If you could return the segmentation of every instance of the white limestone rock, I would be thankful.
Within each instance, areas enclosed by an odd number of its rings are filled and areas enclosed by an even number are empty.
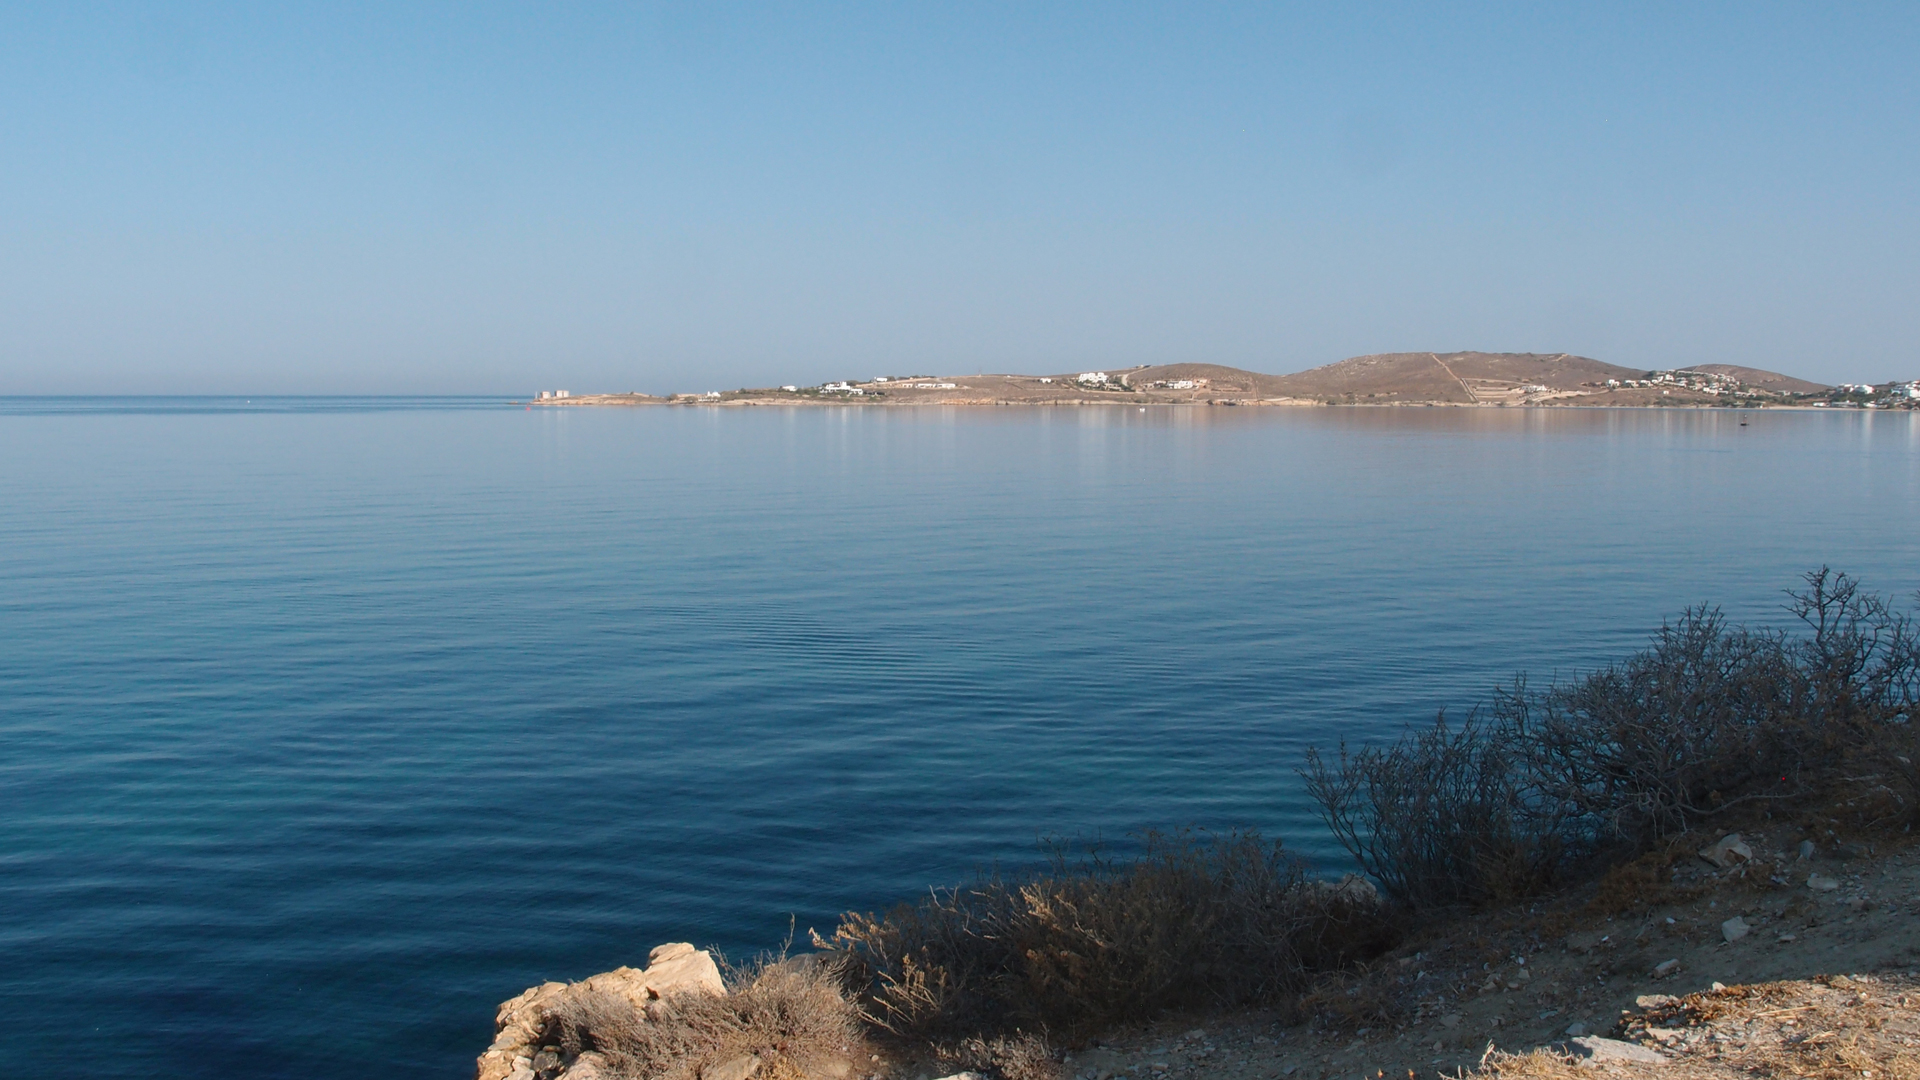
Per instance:
[[[530,1059],[539,1049],[538,1042],[555,1005],[568,997],[588,993],[607,993],[625,999],[644,1017],[647,1003],[681,993],[704,993],[722,997],[727,991],[712,955],[687,943],[669,943],[651,950],[646,970],[623,967],[571,984],[548,981],[502,1003],[496,1015],[496,1039],[477,1061],[476,1080],[515,1080],[522,1069],[531,1074]],[[591,1062],[580,1080],[589,1080],[602,1070],[602,1064]]]
[[[1656,1051],[1638,1044],[1597,1036],[1582,1036],[1570,1040],[1565,1046],[1573,1056],[1583,1059],[1582,1064],[1634,1063],[1659,1066],[1667,1064],[1670,1059]]]
[[[703,1068],[700,1072],[700,1080],[748,1080],[758,1072],[762,1063],[760,1058],[751,1054],[739,1056],[718,1064]]]

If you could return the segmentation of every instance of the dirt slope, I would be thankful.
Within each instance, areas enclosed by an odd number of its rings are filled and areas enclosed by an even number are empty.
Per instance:
[[[1826,386],[1775,372],[1736,365],[1716,364],[1692,365],[1688,370],[1721,375],[1736,379],[1750,387],[1780,393],[1810,393],[1827,389]]]
[[[1645,867],[1639,901],[1612,912],[1606,894],[1519,908],[1416,939],[1362,977],[1332,983],[1318,997],[1322,1016],[1309,1023],[1259,1010],[1171,1019],[1143,1031],[1120,1032],[1075,1050],[1065,1075],[1088,1080],[1088,1073],[1145,1080],[1348,1080],[1354,1077],[1449,1077],[1478,1068],[1497,1078],[1613,1075],[1655,1078],[1835,1076],[1920,1080],[1920,971],[1920,852],[1905,844],[1877,853],[1793,829],[1745,835],[1754,859],[1723,870],[1704,863],[1692,851],[1715,838],[1696,836]],[[1534,1050],[1568,1043],[1572,1032],[1629,1041],[1656,1049],[1668,1064],[1571,1067],[1557,1054]],[[1819,839],[1811,859],[1798,854],[1802,839]]]

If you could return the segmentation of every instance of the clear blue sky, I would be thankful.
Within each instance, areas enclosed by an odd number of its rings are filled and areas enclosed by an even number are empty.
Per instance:
[[[4,4],[0,49],[0,392],[491,392],[706,389],[895,372],[1047,371],[1196,360],[1283,372],[1386,349],[1566,350],[1638,367],[1736,361],[1826,380],[1920,376],[1920,4],[1273,5],[1269,4],[512,5],[462,4]]]

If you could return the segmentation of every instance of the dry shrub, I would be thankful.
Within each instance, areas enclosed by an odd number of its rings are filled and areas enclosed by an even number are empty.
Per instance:
[[[1416,909],[1498,903],[1551,890],[1573,876],[1601,871],[1688,832],[1771,809],[1818,806],[1862,829],[1910,828],[1920,815],[1920,633],[1911,619],[1846,576],[1824,568],[1806,575],[1789,608],[1807,630],[1802,636],[1729,627],[1717,609],[1690,608],[1640,653],[1569,683],[1532,691],[1523,679],[1497,695],[1489,718],[1410,731],[1390,747],[1341,752],[1335,762],[1310,751],[1305,777],[1332,831],[1392,897]],[[1638,869],[1613,884],[1628,889]]]
[[[934,891],[926,899],[881,915],[848,913],[826,946],[842,951],[857,971],[870,1019],[896,1034],[924,1036],[1021,1031],[1079,1031],[1146,1019],[1162,1010],[1255,1002],[1302,989],[1312,973],[1376,955],[1394,943],[1398,932],[1370,889],[1307,882],[1297,861],[1252,833],[1213,838],[1148,834],[1139,858],[1114,862],[1096,852],[1074,859],[1057,852],[1050,872],[1026,879],[987,878],[970,887]]]
[[[1523,685],[1500,697],[1496,709],[1507,737],[1525,757],[1537,804],[1561,807],[1570,848],[1637,850],[1720,818],[1762,808],[1849,798],[1869,781],[1895,809],[1878,811],[1884,825],[1914,819],[1913,721],[1920,702],[1920,645],[1911,616],[1894,611],[1884,598],[1864,592],[1857,581],[1824,568],[1806,575],[1789,608],[1807,630],[1804,636],[1727,627],[1718,610],[1696,607],[1660,631],[1650,648],[1571,684],[1530,695]]]
[[[1456,728],[1449,727],[1443,713],[1430,728],[1410,732],[1393,746],[1349,752],[1343,742],[1337,760],[1330,763],[1310,748],[1303,776],[1330,829],[1388,895],[1415,908],[1490,904],[1530,895],[1550,884],[1560,861],[1559,833],[1529,811],[1527,782],[1511,741],[1472,715]]]
[[[597,1052],[618,1080],[696,1080],[701,1069],[752,1053],[763,1060],[757,1077],[791,1080],[820,1075],[831,1060],[844,1058],[862,1037],[857,1010],[841,990],[840,973],[829,964],[804,957],[785,961],[770,960],[750,970],[733,972],[728,995],[680,994],[650,1003],[643,1014],[617,993],[584,993],[565,996],[553,1009],[543,1041],[560,1046],[569,1059],[583,1052]]]
[[[981,1072],[1011,1080],[1058,1080],[1066,1073],[1051,1045],[1043,1037],[1022,1033],[991,1038],[974,1037],[939,1049],[937,1056],[951,1073],[966,1071]]]

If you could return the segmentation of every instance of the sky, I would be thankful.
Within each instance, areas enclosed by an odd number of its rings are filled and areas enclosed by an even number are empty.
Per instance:
[[[1056,372],[1192,361],[1286,373],[1369,352],[1466,349],[1570,352],[1646,369],[1733,362],[1834,382],[1920,374],[1920,4],[991,4],[50,4],[0,2],[0,394],[693,392],[894,373]]]

